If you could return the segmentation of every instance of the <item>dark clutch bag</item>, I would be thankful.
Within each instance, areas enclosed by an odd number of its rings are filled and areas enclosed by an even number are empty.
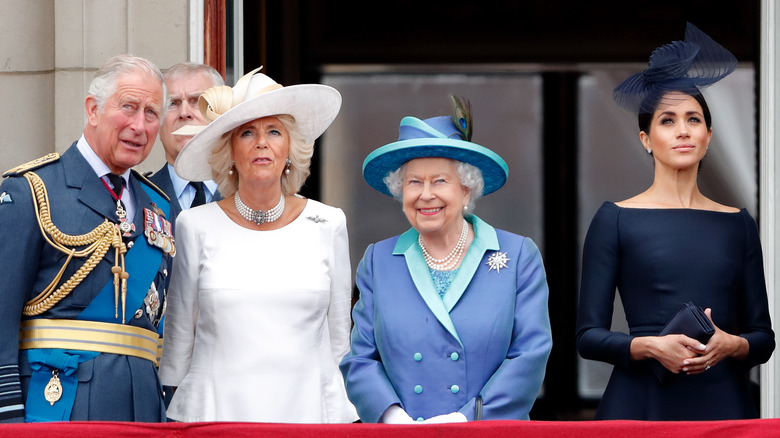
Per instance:
[[[697,340],[706,345],[715,332],[715,328],[712,323],[701,308],[689,302],[683,304],[671,319],[667,323],[659,333],[659,337],[669,334],[682,334]],[[656,360],[651,360],[651,367],[658,378],[662,383],[670,380],[675,374],[668,370]]]

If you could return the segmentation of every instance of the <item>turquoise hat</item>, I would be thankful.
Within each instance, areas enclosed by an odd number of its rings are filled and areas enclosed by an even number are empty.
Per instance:
[[[508,177],[508,165],[499,155],[487,148],[469,141],[465,137],[470,137],[470,128],[466,129],[466,119],[462,118],[457,119],[465,131],[458,129],[452,117],[442,116],[422,120],[408,115],[400,121],[398,141],[383,146],[375,150],[366,157],[363,164],[363,176],[368,184],[381,193],[392,196],[383,180],[389,172],[395,171],[406,162],[416,158],[435,157],[449,158],[473,165],[481,170],[484,183],[483,195],[497,190],[504,185]]]

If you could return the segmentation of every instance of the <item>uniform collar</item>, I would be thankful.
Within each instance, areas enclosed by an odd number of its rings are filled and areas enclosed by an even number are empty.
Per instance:
[[[102,178],[111,171],[108,166],[101,159],[87,142],[87,141],[83,134],[77,143],[77,148],[98,177]],[[130,186],[130,170],[128,169],[121,175],[125,180],[126,186]]]
[[[104,176],[112,172],[105,162],[104,163],[87,141],[83,133],[77,143],[77,149],[81,154],[98,177],[108,183],[108,179]],[[127,169],[121,176],[125,181],[125,186],[126,190],[122,192],[122,200],[124,204],[127,215],[131,219],[135,217],[136,210],[135,199],[135,188],[131,182],[131,170]]]

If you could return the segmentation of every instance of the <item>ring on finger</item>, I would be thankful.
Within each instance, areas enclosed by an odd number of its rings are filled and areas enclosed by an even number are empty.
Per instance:
[[[705,370],[705,371],[710,369],[711,368],[710,363],[708,360],[705,365],[706,365]]]

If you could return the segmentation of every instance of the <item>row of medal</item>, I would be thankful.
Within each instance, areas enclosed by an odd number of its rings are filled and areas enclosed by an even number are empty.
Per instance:
[[[144,233],[149,244],[157,247],[174,257],[176,252],[175,248],[174,239],[172,232],[172,224],[168,221],[160,214],[148,208],[144,208],[144,214],[145,220],[144,229]]]

